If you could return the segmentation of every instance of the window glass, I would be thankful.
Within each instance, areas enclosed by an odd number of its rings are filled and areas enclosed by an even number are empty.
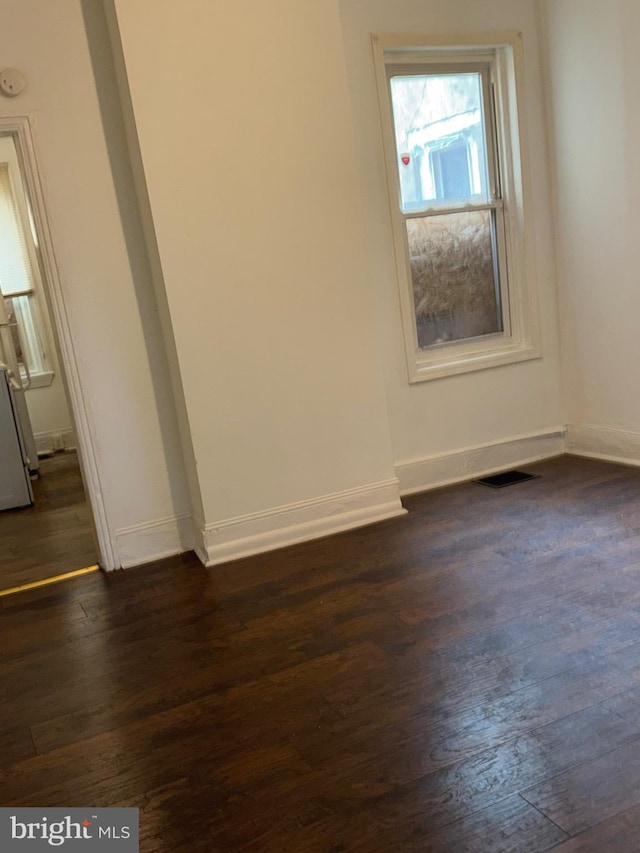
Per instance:
[[[496,201],[490,197],[487,160],[488,139],[483,107],[483,76],[481,71],[390,74],[389,80],[398,163],[401,210],[404,219],[418,350],[424,350],[435,345],[501,333],[504,328],[501,304],[497,233],[500,215]],[[427,216],[415,217],[422,210]]]
[[[406,224],[418,346],[422,349],[437,344],[501,332],[503,328],[495,250],[493,212],[489,210],[478,210],[407,219]]]
[[[18,215],[11,185],[8,167],[7,163],[0,163],[0,291],[6,296],[33,290],[33,277],[31,271],[30,262],[24,234]]]
[[[394,75],[390,80],[393,115],[399,174],[402,210],[407,211],[441,205],[458,204],[488,200],[488,185],[481,74],[477,72]]]
[[[3,297],[8,316],[13,346],[23,379],[52,376],[47,355],[46,335],[40,310],[38,286],[40,282],[33,222],[30,209],[22,183],[11,162],[0,162],[0,299]],[[9,356],[0,349],[0,360],[7,360]]]
[[[33,294],[17,296],[5,298],[5,306],[7,311],[16,357],[25,376],[43,373],[48,369],[45,359],[44,347],[40,329],[41,325],[37,302]]]

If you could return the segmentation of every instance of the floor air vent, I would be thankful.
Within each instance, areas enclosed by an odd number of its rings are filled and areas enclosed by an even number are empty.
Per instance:
[[[495,488],[500,488],[529,480],[533,479],[539,476],[520,471],[513,470],[475,480],[475,482]]]

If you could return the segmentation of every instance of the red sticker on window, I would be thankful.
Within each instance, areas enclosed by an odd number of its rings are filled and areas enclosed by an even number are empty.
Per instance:
[[[406,166],[408,166],[410,162],[411,158],[409,153],[403,153],[401,156],[401,162]]]

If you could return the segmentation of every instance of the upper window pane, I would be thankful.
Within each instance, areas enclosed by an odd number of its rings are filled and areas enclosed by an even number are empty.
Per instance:
[[[478,72],[393,75],[390,80],[402,209],[406,212],[438,206],[444,207],[470,203],[488,201],[487,161],[482,100],[482,75]]]
[[[33,290],[33,279],[24,231],[21,224],[11,185],[7,163],[0,163],[0,293],[6,296]]]

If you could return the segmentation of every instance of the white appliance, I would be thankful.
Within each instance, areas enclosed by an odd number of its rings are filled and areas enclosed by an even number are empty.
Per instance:
[[[22,439],[26,449],[27,459],[29,470],[32,475],[37,476],[39,468],[37,449],[27,405],[25,393],[26,388],[20,377],[20,367],[14,346],[11,325],[1,292],[0,294],[0,361],[7,364],[12,382],[14,407],[17,413],[17,419],[21,428]]]
[[[0,364],[0,510],[31,505],[33,501],[33,495],[29,473],[29,463],[15,403],[14,388],[14,381],[11,376],[11,372],[6,365]]]

